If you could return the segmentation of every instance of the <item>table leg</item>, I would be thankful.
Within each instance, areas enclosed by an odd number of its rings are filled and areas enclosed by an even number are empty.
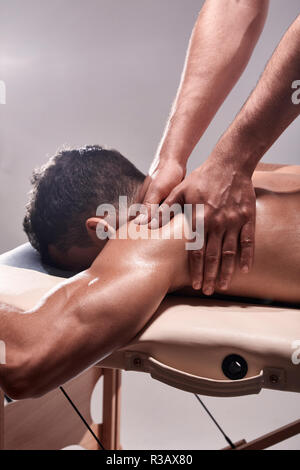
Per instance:
[[[0,388],[0,450],[3,450],[4,448],[4,394]]]
[[[103,415],[102,438],[105,449],[110,450],[117,450],[121,448],[120,441],[120,429],[121,395],[121,371],[112,369],[103,369],[104,375],[103,407]]]

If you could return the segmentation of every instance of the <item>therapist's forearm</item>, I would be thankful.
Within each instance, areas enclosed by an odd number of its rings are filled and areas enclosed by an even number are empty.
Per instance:
[[[276,140],[300,113],[300,104],[293,103],[292,96],[295,91],[292,87],[293,83],[300,79],[300,62],[299,58],[300,44],[300,15],[290,27],[277,47],[254,91],[232,124],[217,144],[210,157],[212,164],[219,160],[223,166],[230,166],[239,172],[241,171],[251,176],[259,161]]]
[[[157,156],[160,160],[174,159],[184,165],[198,142],[226,97],[236,83],[246,66],[256,44],[264,25],[268,8],[268,0],[222,0],[207,0],[199,15],[191,38],[181,82],[162,140],[158,149]]]

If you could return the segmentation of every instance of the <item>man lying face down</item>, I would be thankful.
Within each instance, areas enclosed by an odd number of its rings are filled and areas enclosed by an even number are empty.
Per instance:
[[[99,146],[88,146],[81,149],[63,150],[49,160],[41,169],[34,172],[32,180],[33,185],[23,225],[32,246],[40,252],[43,261],[68,269],[76,271],[89,267],[104,246],[106,241],[99,239],[96,233],[97,224],[104,220],[96,216],[97,209],[100,204],[112,204],[117,210],[120,195],[128,197],[128,206],[137,201],[138,190],[146,177],[130,162],[117,151],[104,149]],[[106,222],[113,223],[106,218]]]
[[[100,222],[107,229],[114,222],[108,217],[102,218],[95,215],[100,204],[112,204],[118,211],[119,207],[119,196],[127,196],[129,206],[138,201],[138,194],[145,177],[136,167],[116,150],[111,150],[95,145],[79,149],[63,150],[49,160],[41,169],[34,171],[32,182],[33,186],[24,220],[24,228],[33,247],[39,251],[43,261],[71,271],[79,271],[88,268],[93,262],[108,241],[97,237],[97,227]],[[285,301],[294,299],[294,289],[298,291],[299,285],[295,277],[291,278],[295,269],[299,272],[300,259],[298,241],[299,234],[300,174],[300,167],[264,164],[259,164],[259,168],[272,171],[255,171],[253,178],[257,199],[257,242],[254,272],[244,277],[236,274],[228,294],[249,296],[261,298],[270,298],[279,297],[276,289],[277,281]],[[289,287],[282,283],[282,279],[289,279]],[[291,220],[286,224],[287,216]],[[223,286],[219,286],[220,293]]]
[[[40,252],[44,259],[48,259],[60,266],[76,269],[88,268],[70,279],[64,281],[46,295],[33,309],[26,311],[0,303],[1,340],[6,344],[6,365],[0,365],[0,386],[8,396],[16,399],[39,396],[55,388],[126,344],[147,324],[167,294],[192,286],[189,269],[186,231],[181,229],[187,224],[185,214],[178,214],[166,226],[153,230],[159,236],[121,239],[117,237],[106,242],[98,241],[95,231],[100,218],[95,217],[97,207],[102,203],[116,201],[120,195],[127,195],[133,202],[144,176],[118,153],[92,146],[81,150],[63,151],[35,174],[34,185],[24,223],[31,242]],[[300,302],[300,176],[299,167],[286,167],[270,172],[256,172],[253,178],[257,196],[256,245],[255,262],[252,270],[247,276],[235,274],[228,294],[233,295],[276,300],[295,303]],[[139,228],[146,235],[153,232],[146,225]],[[135,222],[131,221],[123,225],[129,231]],[[170,237],[162,236],[169,231]]]

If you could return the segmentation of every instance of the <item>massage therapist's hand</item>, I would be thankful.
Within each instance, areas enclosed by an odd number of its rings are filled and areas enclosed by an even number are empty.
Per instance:
[[[173,160],[165,160],[161,162],[154,160],[147,177],[140,191],[138,199],[144,205],[147,212],[142,214],[135,219],[136,224],[146,224],[151,221],[151,209],[152,205],[159,205],[184,178],[186,173],[186,167]]]
[[[198,289],[202,288],[203,294],[212,295],[216,287],[223,290],[227,290],[230,283],[238,261],[242,272],[246,273],[251,269],[254,255],[256,199],[255,193],[251,179],[251,175],[245,174],[240,170],[236,170],[230,165],[217,162],[216,158],[211,158],[187,177],[184,181],[174,188],[163,203],[170,206],[176,203],[185,204],[205,204],[204,232],[205,238],[203,249],[190,252],[190,265],[193,288]],[[197,225],[193,219],[193,227],[201,226],[201,222]],[[192,216],[195,220],[195,210]]]

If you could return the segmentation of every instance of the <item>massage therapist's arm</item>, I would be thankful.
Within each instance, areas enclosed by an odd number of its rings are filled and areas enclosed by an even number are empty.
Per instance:
[[[203,283],[204,293],[212,294],[219,278],[218,288],[228,290],[233,274],[239,246],[241,250],[240,267],[248,273],[253,263],[255,238],[255,202],[254,191],[251,179],[258,162],[283,132],[300,115],[300,105],[292,102],[293,84],[300,76],[300,62],[299,58],[300,42],[300,15],[285,34],[266,67],[255,89],[233,123],[222,137],[204,164],[196,170],[180,185],[170,195],[166,202],[171,205],[179,199],[188,202],[202,202],[206,204],[207,212],[205,218],[206,229],[209,233],[205,261],[205,271]]]
[[[284,131],[300,114],[300,105],[293,102],[292,97],[294,90],[293,84],[300,79],[300,62],[299,58],[300,42],[300,14],[285,34],[266,67],[257,85],[244,106],[231,125],[216,146],[211,157],[223,162],[228,161],[244,169],[245,173],[251,176],[262,157]]]
[[[223,222],[222,217],[217,218],[215,214],[219,208],[219,198],[226,195],[226,188],[230,198],[231,194],[230,189],[238,178],[231,182],[231,168],[221,169],[227,188],[221,187],[222,180],[217,182],[219,175],[216,163],[216,176],[213,170],[197,177],[196,173],[180,186],[181,182],[185,176],[187,160],[216,113],[246,67],[263,28],[267,16],[269,0],[206,0],[197,20],[190,42],[182,78],[176,98],[155,158],[140,194],[140,199],[147,208],[148,214],[139,218],[140,223],[150,222],[151,205],[160,203],[169,196],[181,204],[206,204],[206,242],[211,234],[208,248],[190,252],[190,265],[194,288],[203,290],[208,296],[213,293],[219,267],[220,249],[215,244],[220,238],[220,234],[216,234]],[[232,274],[235,256],[231,256],[235,249],[236,235],[229,233],[225,248],[226,252],[222,274],[223,288],[228,287],[224,281],[229,281]],[[245,185],[242,197],[247,211],[254,212],[255,197],[251,184]],[[232,208],[232,204],[228,209],[231,213],[226,222],[233,218],[232,226],[235,226],[235,219],[241,220]],[[238,189],[232,197],[240,198]],[[239,182],[241,187],[244,182],[241,177]],[[250,204],[246,204],[246,199],[251,200]]]
[[[144,200],[144,204],[157,204],[167,197],[172,189],[181,182],[185,175],[187,161],[191,153],[225,99],[242,74],[252,54],[254,48],[262,31],[267,15],[269,0],[206,0],[197,20],[191,37],[181,81],[160,145],[150,171],[150,175],[146,180],[142,190],[141,196]]]
[[[182,268],[186,263],[187,254],[182,245],[183,241],[153,240],[113,240],[108,243],[91,268],[59,286],[33,310],[23,314],[14,308],[3,306],[0,310],[0,339],[6,343],[6,364],[0,366],[0,387],[11,397],[17,399],[39,396],[57,387],[108,355],[114,350],[128,343],[145,325],[157,308],[168,291],[182,287],[187,283],[188,271]]]
[[[205,204],[205,243],[203,249],[191,253],[193,284],[195,288],[201,288],[205,294],[211,295],[217,287],[225,291],[229,288],[237,260],[243,272],[248,272],[252,266],[254,258],[255,232],[255,195],[251,177],[258,162],[282,133],[300,113],[300,105],[292,102],[292,94],[296,92],[291,85],[300,78],[300,62],[299,58],[300,42],[300,15],[289,28],[275,51],[255,89],[233,123],[219,141],[206,161],[171,192],[164,202],[168,205],[179,203]]]

